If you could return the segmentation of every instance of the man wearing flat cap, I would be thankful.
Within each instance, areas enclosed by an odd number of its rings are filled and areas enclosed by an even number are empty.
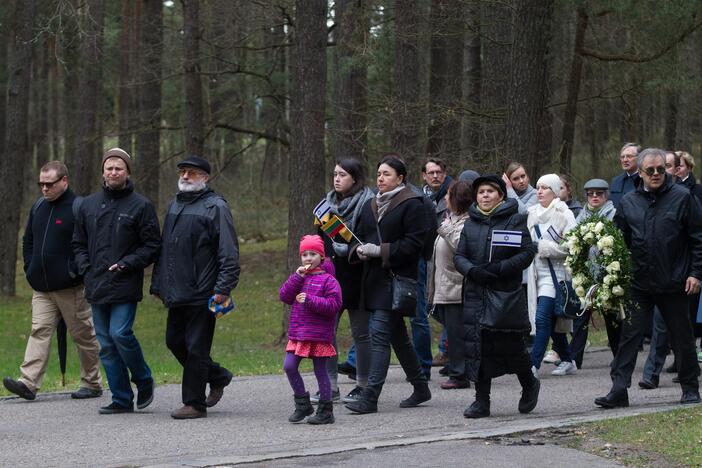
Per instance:
[[[230,298],[231,292],[237,285],[240,271],[237,238],[230,209],[224,199],[207,186],[211,170],[207,160],[197,156],[190,156],[178,164],[179,171],[178,192],[168,207],[164,223],[162,248],[153,273],[151,293],[160,298],[168,309],[166,344],[183,368],[182,395],[183,406],[170,414],[174,419],[192,419],[206,417],[208,408],[218,403],[232,378],[232,373],[212,360],[210,355],[216,320],[208,306],[210,301],[214,304],[225,304]],[[206,385],[209,384],[210,392],[206,395]]]
[[[106,151],[102,159],[103,189],[85,198],[77,211],[72,243],[79,275],[83,276],[86,300],[91,305],[95,329],[100,348],[100,356],[112,395],[112,403],[99,409],[100,414],[130,413],[134,411],[134,396],[130,382],[134,382],[138,391],[136,404],[138,409],[146,408],[153,400],[154,382],[138,341],[132,329],[138,302],[142,299],[144,269],[154,261],[160,245],[159,223],[153,204],[145,197],[135,192],[131,178],[131,156],[119,147]]]

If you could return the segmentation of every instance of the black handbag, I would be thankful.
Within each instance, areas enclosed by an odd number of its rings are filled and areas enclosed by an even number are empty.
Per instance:
[[[569,319],[574,319],[581,316],[584,312],[581,302],[574,290],[572,286],[572,282],[567,280],[559,281],[556,275],[551,260],[546,258],[556,293],[554,309],[554,316]],[[535,231],[540,240],[542,237],[538,224],[535,224]]]
[[[417,280],[409,277],[397,275],[390,269],[392,280],[391,286],[392,290],[392,299],[391,310],[407,317],[414,317],[416,313],[417,299]],[[379,241],[382,245],[382,239],[376,219],[376,227]]]

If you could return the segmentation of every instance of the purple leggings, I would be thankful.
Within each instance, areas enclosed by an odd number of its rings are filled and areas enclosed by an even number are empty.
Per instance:
[[[295,395],[300,396],[306,393],[304,382],[299,372],[299,365],[303,357],[297,356],[291,352],[287,352],[284,362],[283,368],[287,376]],[[329,357],[314,357],[312,359],[314,368],[314,372],[319,386],[320,400],[326,401],[330,401],[332,397],[332,391],[329,376],[326,368]]]

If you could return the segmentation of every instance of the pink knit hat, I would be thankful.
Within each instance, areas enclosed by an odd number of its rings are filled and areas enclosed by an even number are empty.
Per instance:
[[[323,257],[325,256],[324,249],[324,243],[322,239],[319,235],[307,235],[302,237],[299,248],[299,253],[301,254],[305,251],[313,251],[317,253]]]

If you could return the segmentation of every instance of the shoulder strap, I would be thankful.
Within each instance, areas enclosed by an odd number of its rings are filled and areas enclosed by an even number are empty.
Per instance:
[[[549,258],[546,258],[549,267],[550,273],[554,287],[558,292],[558,280],[555,271],[551,262]],[[538,223],[533,226],[538,237],[541,241],[542,237]]]

